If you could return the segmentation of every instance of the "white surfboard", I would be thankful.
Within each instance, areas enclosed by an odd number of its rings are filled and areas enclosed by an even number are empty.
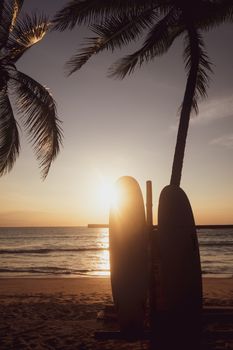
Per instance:
[[[127,176],[123,176],[115,183],[115,188],[118,198],[117,203],[113,204],[110,211],[109,224],[110,263],[112,292],[114,304],[115,304],[121,331],[128,335],[139,336],[143,330],[148,282],[147,245],[145,211],[142,194],[139,186],[137,182],[134,178]]]

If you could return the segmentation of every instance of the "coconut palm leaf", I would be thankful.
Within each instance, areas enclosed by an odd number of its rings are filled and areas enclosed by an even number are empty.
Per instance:
[[[9,1],[3,0],[5,1],[1,1],[0,14],[0,49],[2,49],[5,45],[8,39],[9,33],[11,29],[12,24],[15,18],[14,6],[15,2],[16,1],[10,0]]]
[[[140,13],[136,16],[131,14],[114,16],[107,20],[102,24],[93,24],[90,28],[94,33],[98,34],[101,38],[103,37],[108,39],[107,45],[104,47],[107,49],[111,49],[112,51],[116,48],[122,48],[122,46],[126,45],[133,41],[137,40],[143,34],[144,30],[150,28],[155,21],[158,17],[156,10],[152,10],[150,9]]]
[[[22,7],[24,0],[10,0],[8,1],[0,1],[0,176],[9,171],[12,167],[19,152],[19,138],[16,121],[15,121],[8,94],[13,93],[16,98],[16,104],[21,115],[21,118],[29,136],[29,140],[33,143],[35,152],[40,164],[43,179],[47,176],[51,163],[55,158],[59,150],[62,137],[62,132],[60,126],[60,122],[57,117],[55,102],[47,89],[28,76],[18,71],[15,64],[25,51],[37,42],[42,39],[49,26],[47,16],[34,14],[31,18],[27,15],[19,19],[18,15]]]
[[[14,117],[13,111],[8,96],[7,89],[6,85],[0,89],[0,95],[0,177],[11,170],[18,155],[20,146],[19,140],[19,136],[18,132],[17,123]]]
[[[145,41],[141,48],[137,51],[130,55],[128,55],[119,60],[110,67],[109,74],[110,77],[116,77],[122,79],[128,74],[133,72],[137,65],[140,67],[143,63],[153,59],[157,56],[164,54],[171,46],[176,37],[182,33],[185,28],[181,25],[177,25],[177,16],[179,15],[175,10],[171,10],[168,14],[155,24],[149,32]]]
[[[112,17],[104,22],[102,25],[96,24],[92,25],[91,28],[94,33],[98,34],[98,37],[90,38],[86,40],[87,47],[85,47],[75,55],[67,62],[66,66],[70,74],[71,74],[79,69],[88,61],[90,57],[105,49],[111,49],[112,51],[125,45],[132,41],[137,40],[146,28],[150,27],[157,16],[155,11],[147,10],[136,17],[123,15],[123,16]]]
[[[193,53],[192,48],[192,40],[188,34],[186,35],[185,40],[184,59],[185,65],[188,75],[189,75],[192,68],[193,62],[192,56],[193,54],[198,61],[198,66],[196,78],[196,83],[192,106],[196,114],[198,114],[198,100],[207,97],[207,89],[209,85],[209,77],[208,73],[212,73],[211,63],[206,53],[203,39],[200,33],[197,32],[196,41],[197,39],[197,48]]]
[[[24,0],[16,0],[18,8],[18,14],[20,12],[24,3]]]
[[[26,51],[32,46],[42,39],[48,29],[49,25],[48,19],[45,15],[41,14],[39,15],[35,13],[31,16],[25,15],[22,19],[18,19],[11,33],[10,34],[8,42],[6,46],[7,52],[7,56],[15,63],[23,54]]]
[[[12,2],[12,20],[10,29],[10,33],[13,28],[16,22],[18,16],[20,12],[24,2],[24,0],[11,0]]]
[[[1,1],[0,4],[0,18],[2,21],[2,16],[4,8],[4,1]],[[1,21],[0,20],[0,22],[1,22]]]
[[[220,24],[229,22],[232,23],[233,21],[233,1],[231,0],[222,0],[220,1],[212,1],[204,2],[204,3],[201,10],[198,14],[198,18],[196,20],[198,27],[201,29],[209,31],[211,29],[220,25]]]
[[[60,121],[57,117],[57,115],[55,103],[51,95],[48,90],[33,79],[19,71],[11,72],[11,85],[14,89],[16,100],[16,106],[21,115],[22,120],[29,136],[29,141],[33,143],[36,156],[40,164],[43,180],[47,176],[51,163],[56,157],[59,151],[62,137],[62,132],[60,126]]]
[[[6,44],[8,40],[10,33],[14,27],[18,15],[21,10],[22,6],[23,6],[24,0],[2,0],[0,4],[0,49],[2,49]]]
[[[77,25],[86,24],[98,36],[89,38],[84,48],[74,56],[68,63],[71,73],[75,71],[88,61],[91,56],[105,49],[111,49],[120,48],[138,37],[143,37],[144,33],[148,30],[147,36],[139,50],[130,55],[125,56],[110,67],[109,76],[123,78],[137,67],[167,52],[176,38],[186,33],[184,59],[188,76],[180,116],[180,120],[172,173],[171,183],[179,187],[181,176],[185,146],[191,111],[193,109],[197,112],[198,99],[205,97],[207,90],[211,68],[211,64],[205,52],[203,41],[198,31],[208,31],[213,27],[233,19],[233,0],[201,0],[195,1],[173,0],[72,0],[54,17],[54,28],[59,30],[72,29]],[[158,16],[142,29],[135,24],[131,26],[122,20],[123,18],[138,17],[147,11],[153,11]],[[117,22],[120,17],[121,21]]]
[[[66,29],[73,29],[76,24],[87,24],[105,21],[106,17],[122,15],[137,15],[143,12],[147,9],[151,9],[155,8],[160,1],[152,0],[147,1],[143,0],[127,0],[129,1],[121,0],[78,0],[72,0],[57,13],[53,21],[54,29],[57,30],[63,31]]]

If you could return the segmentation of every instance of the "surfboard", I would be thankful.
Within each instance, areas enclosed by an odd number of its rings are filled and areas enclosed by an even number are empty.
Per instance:
[[[194,219],[192,209],[187,196],[183,190],[177,186],[169,185],[162,190],[159,201],[158,214],[158,224],[157,241],[159,252],[159,285],[161,298],[157,304],[158,322],[157,326],[164,342],[168,344],[168,349],[171,344],[177,343],[180,349],[186,348],[196,350],[200,335],[202,303],[202,286],[201,269],[199,249]]]
[[[116,203],[113,203],[110,209],[109,224],[109,238],[110,260],[111,282],[113,299],[117,312],[121,332],[131,336],[139,336],[143,331],[148,280],[147,246],[146,227],[145,211],[142,193],[138,183],[134,178],[127,176],[119,178],[115,185]]]

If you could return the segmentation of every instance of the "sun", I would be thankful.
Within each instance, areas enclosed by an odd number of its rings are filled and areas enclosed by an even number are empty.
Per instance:
[[[102,183],[100,191],[101,191],[101,200],[102,204],[110,209],[111,206],[113,206],[117,205],[118,199],[118,195],[116,189],[112,183],[108,182],[103,182],[105,183]]]

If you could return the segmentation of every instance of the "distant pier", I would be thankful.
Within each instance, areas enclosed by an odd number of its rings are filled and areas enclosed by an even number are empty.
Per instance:
[[[87,227],[90,228],[107,228],[110,226],[107,224],[88,224]]]
[[[233,224],[224,224],[222,225],[196,225],[196,229],[233,229]],[[109,228],[109,225],[107,224],[88,224],[87,227],[90,228]],[[158,225],[153,225],[154,230],[155,229],[158,228]]]

